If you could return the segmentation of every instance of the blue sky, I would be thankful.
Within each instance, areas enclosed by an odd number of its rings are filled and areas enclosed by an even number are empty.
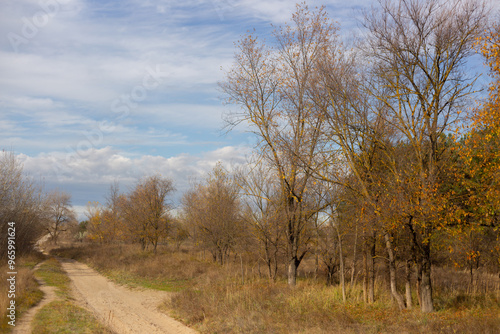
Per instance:
[[[118,180],[123,191],[128,191],[141,176],[160,173],[175,180],[179,195],[188,188],[190,179],[202,177],[219,159],[227,165],[244,163],[255,139],[242,126],[227,134],[223,130],[222,114],[229,108],[222,105],[217,85],[231,65],[235,49],[234,43],[249,30],[256,29],[258,36],[269,36],[273,25],[278,26],[288,20],[295,8],[295,1],[263,0],[190,0],[184,1],[158,0],[127,0],[121,1],[91,0],[3,0],[0,7],[0,149],[13,150],[24,165],[25,171],[43,182],[47,190],[57,188],[71,192],[74,206],[80,214],[88,201],[103,201],[110,184]],[[318,1],[308,1],[310,7],[325,5],[331,18],[339,22],[345,35],[354,30],[359,9],[372,5],[370,0],[342,0]]]

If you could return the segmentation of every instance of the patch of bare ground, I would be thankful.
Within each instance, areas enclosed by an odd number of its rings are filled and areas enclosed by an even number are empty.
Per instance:
[[[118,333],[157,333],[188,334],[197,332],[157,310],[158,306],[171,296],[167,292],[143,289],[132,289],[117,285],[87,266],[74,260],[60,259],[63,267],[72,281],[73,292],[77,302],[91,311],[104,324]]]

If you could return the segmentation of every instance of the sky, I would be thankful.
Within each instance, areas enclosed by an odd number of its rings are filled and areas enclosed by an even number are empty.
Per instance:
[[[85,206],[90,201],[104,202],[111,183],[118,182],[123,192],[129,192],[140,178],[158,173],[175,181],[178,199],[194,179],[201,179],[220,160],[227,167],[244,163],[256,141],[243,125],[228,132],[224,129],[223,115],[236,106],[223,106],[217,83],[231,66],[237,41],[249,31],[255,30],[258,36],[269,37],[274,27],[283,25],[295,10],[295,2],[279,0],[126,0],[120,1],[98,0],[3,0],[0,4],[0,149],[14,152],[23,165],[27,174],[43,183],[46,190],[57,189],[71,193],[74,207],[82,219]],[[309,7],[325,5],[330,17],[339,23],[345,36],[356,29],[361,8],[370,8],[371,0],[310,0]]]

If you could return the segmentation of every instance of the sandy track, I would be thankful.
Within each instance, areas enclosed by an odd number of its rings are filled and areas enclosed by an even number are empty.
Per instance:
[[[131,289],[115,284],[86,265],[73,260],[59,259],[64,269],[72,281],[75,298],[82,306],[92,311],[97,318],[112,330],[120,334],[125,333],[145,333],[188,334],[196,332],[177,321],[158,311],[157,307],[161,302],[169,297],[168,293],[159,291],[143,289]]]

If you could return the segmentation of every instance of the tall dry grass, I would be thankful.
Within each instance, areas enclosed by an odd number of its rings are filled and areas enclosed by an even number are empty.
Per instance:
[[[419,309],[400,311],[393,302],[387,290],[380,286],[377,289],[377,301],[371,305],[364,304],[361,300],[362,291],[358,285],[349,290],[347,303],[343,303],[340,286],[327,287],[323,284],[300,282],[296,288],[289,288],[285,282],[273,283],[253,281],[244,285],[222,281],[182,291],[172,298],[169,307],[174,310],[173,315],[187,323],[196,327],[203,333],[402,333],[498,333],[500,329],[500,306],[497,299],[471,307],[456,308],[456,304],[451,303],[449,308],[430,314],[422,314]]]
[[[25,311],[39,302],[43,297],[43,292],[39,289],[32,270],[35,265],[44,259],[43,255],[36,253],[31,253],[18,258],[16,268],[17,272],[16,279],[16,291],[15,295],[16,315],[16,324]],[[1,318],[0,327],[0,333],[9,333],[13,328],[7,323],[11,320],[6,317],[7,313],[7,308],[11,300],[8,296],[9,286],[5,276],[8,271],[7,265],[0,266],[0,270],[4,279],[0,280],[0,314]]]

